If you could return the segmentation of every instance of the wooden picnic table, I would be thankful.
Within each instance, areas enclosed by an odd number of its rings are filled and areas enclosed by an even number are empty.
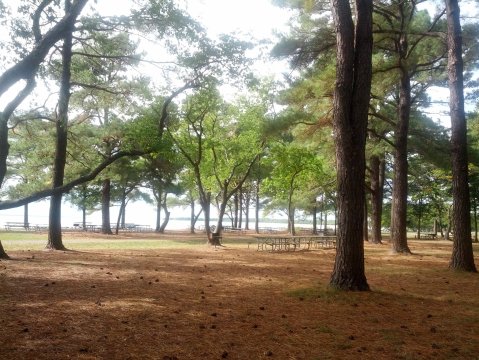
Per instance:
[[[19,222],[6,222],[5,225],[5,230],[11,230],[15,228],[19,229],[28,230],[30,229],[30,227],[29,223]]]
[[[261,235],[255,236],[257,243],[257,250],[286,251],[294,251],[298,249],[307,249],[307,250],[323,248],[334,248],[336,244],[336,236],[301,235],[297,236],[287,235]]]

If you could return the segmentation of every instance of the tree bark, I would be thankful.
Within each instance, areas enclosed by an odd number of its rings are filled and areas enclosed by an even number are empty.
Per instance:
[[[110,220],[110,213],[111,179],[105,179],[102,184],[102,233],[111,235],[113,234],[111,229]]]
[[[333,113],[333,122],[336,148],[338,211],[339,227],[337,237],[337,249],[334,267],[329,286],[343,290],[356,290],[360,291],[369,290],[364,269],[364,247],[362,234],[365,196],[365,147],[372,72],[371,60],[372,56],[372,9],[373,5],[371,0],[356,0],[356,26],[353,22],[349,0],[332,0],[332,9],[336,33],[337,47],[336,81],[334,94]]]
[[[234,214],[233,223],[233,227],[237,228],[239,223],[239,194],[237,193],[235,193],[233,198],[234,206]]]
[[[464,107],[463,80],[462,41],[462,34],[460,22],[460,10],[457,0],[446,0],[448,34],[447,38],[448,46],[448,73],[450,96],[451,138],[452,172],[453,216],[453,229],[454,233],[452,254],[450,264],[450,269],[472,272],[477,272],[474,260],[471,237],[470,201],[468,171],[467,138],[467,131]]]
[[[73,22],[67,29],[65,35],[62,52],[62,74],[60,88],[60,92],[56,125],[56,147],[54,164],[53,169],[53,188],[59,187],[63,185],[67,153],[68,117],[70,94],[71,69],[73,32]],[[49,223],[47,249],[56,250],[65,250],[62,240],[61,219],[62,193],[51,195],[50,202]],[[67,15],[71,7],[71,0],[65,0],[65,12]]]
[[[161,219],[162,199],[162,191],[161,189],[157,189],[155,193],[156,203],[156,221],[155,232],[160,232],[161,224]]]
[[[370,158],[371,178],[371,235],[370,242],[377,244],[381,244],[382,242],[381,226],[382,214],[383,194],[385,162],[384,159],[380,159],[376,154]]]
[[[89,0],[77,0],[72,5],[68,13],[40,39],[38,39],[33,49],[24,57],[14,65],[5,71],[0,77],[0,96],[10,89],[14,84],[23,79],[27,81],[25,87],[21,90],[13,101],[8,104],[0,115],[0,187],[3,182],[7,168],[6,163],[9,150],[8,139],[8,120],[13,112],[30,93],[33,89],[35,85],[34,78],[40,65],[51,48],[68,33],[86,4]]]
[[[1,242],[0,240],[0,259],[6,260],[10,259],[10,258],[6,252],[5,251]]]
[[[259,220],[260,202],[259,194],[260,190],[260,182],[261,181],[257,180],[255,186],[255,233],[258,234],[259,234]]]
[[[411,76],[409,71],[408,62],[409,48],[407,31],[406,27],[411,16],[409,6],[415,6],[411,5],[407,2],[399,2],[398,5],[399,12],[398,17],[401,21],[401,26],[399,35],[396,41],[396,47],[399,59],[398,61],[399,77],[399,93],[398,116],[395,132],[394,172],[392,198],[391,239],[392,251],[396,253],[410,254],[411,252],[408,246],[407,239],[407,207],[408,185],[407,181],[408,171],[408,163],[407,159],[408,151],[408,138],[411,104]]]
[[[248,185],[248,190],[245,194],[244,205],[245,212],[244,210],[245,217],[244,224],[245,224],[244,228],[245,230],[249,230],[249,211],[251,199],[251,189]]]
[[[168,211],[167,204],[167,194],[166,192],[162,201],[162,206],[165,216],[163,221],[160,226],[159,231],[160,233],[164,233],[167,225],[169,221],[171,213]]]
[[[395,133],[394,179],[393,181],[392,202],[391,237],[392,250],[396,253],[401,253],[410,254],[411,252],[408,246],[407,239],[407,199],[408,191],[407,176],[408,174],[407,147],[411,100],[411,92],[410,77],[407,69],[403,63],[400,68],[400,88],[398,114],[398,121]]]
[[[364,210],[363,229],[363,240],[365,241],[369,241],[369,232],[368,213],[368,208],[367,203],[368,205],[367,196],[365,193]]]
[[[25,229],[28,229],[29,227],[29,204],[25,204],[24,207],[24,221],[23,219]]]

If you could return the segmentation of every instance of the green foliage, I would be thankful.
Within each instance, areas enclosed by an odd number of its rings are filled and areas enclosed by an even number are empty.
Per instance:
[[[292,206],[306,209],[310,206],[311,202],[315,203],[317,196],[321,193],[321,189],[324,184],[330,180],[325,178],[324,165],[323,160],[313,151],[300,145],[292,143],[278,143],[272,144],[267,160],[271,169],[271,173],[263,182],[262,190],[264,195],[270,196],[271,201],[267,209],[271,210],[279,208],[287,209]]]

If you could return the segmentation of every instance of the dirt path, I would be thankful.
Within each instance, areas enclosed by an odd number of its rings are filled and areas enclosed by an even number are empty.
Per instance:
[[[368,280],[373,291],[366,293],[340,293],[326,288],[334,259],[334,250],[280,253],[257,252],[250,248],[232,248],[214,249],[201,246],[188,249],[67,252],[9,252],[16,260],[0,263],[0,359],[334,359],[479,359],[479,275],[454,273],[447,270],[450,243],[429,241],[410,244],[417,255],[402,257],[388,255],[389,247],[366,245],[366,264]]]

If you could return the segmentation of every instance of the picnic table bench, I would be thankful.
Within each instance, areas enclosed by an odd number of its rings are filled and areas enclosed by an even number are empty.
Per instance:
[[[224,232],[228,232],[244,234],[245,232],[245,230],[241,228],[234,227],[228,226],[224,226],[223,229]]]
[[[255,237],[257,241],[257,250],[286,251],[294,251],[298,249],[307,249],[307,250],[323,248],[335,248],[336,244],[336,236],[318,236],[314,235],[308,236],[302,235],[298,236],[286,235],[260,235]]]
[[[437,236],[437,234],[435,233],[427,233],[425,234],[421,234],[421,237],[425,239],[432,239],[434,240]]]
[[[24,222],[6,222],[5,225],[5,230],[11,230],[16,228],[18,229],[22,229],[29,230],[30,227],[28,223],[25,224]]]

